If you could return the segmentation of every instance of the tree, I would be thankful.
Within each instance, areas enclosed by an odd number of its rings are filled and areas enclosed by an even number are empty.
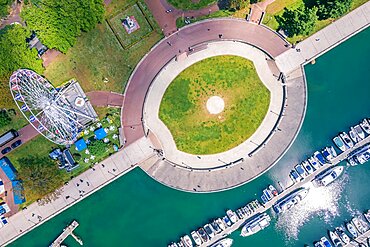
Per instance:
[[[0,110],[0,128],[5,126],[8,125],[11,121],[11,119],[6,110]]]
[[[349,11],[353,0],[317,0],[318,10],[317,14],[320,20],[331,18],[337,18],[343,15]]]
[[[14,1],[12,0],[0,0],[0,18],[7,16],[9,13],[9,8],[11,4]]]
[[[107,145],[101,140],[94,140],[96,141],[92,141],[88,146],[88,148],[91,154],[97,156],[103,156],[104,154],[107,150]]]
[[[31,30],[34,30],[41,41],[44,44],[49,48],[54,48],[64,53],[75,44],[77,37],[80,35],[81,31],[89,31],[96,27],[96,23],[103,21],[104,7],[102,0],[41,0],[36,3],[32,3],[32,1],[26,6],[22,12],[22,16]]]
[[[18,159],[18,163],[21,165],[18,171],[19,177],[23,184],[26,193],[26,197],[35,198],[41,198],[48,195],[53,193],[56,189],[63,185],[63,180],[57,167],[50,158],[46,157],[32,156],[22,158]]]
[[[36,71],[38,74],[43,72],[42,60],[38,56],[36,49],[30,49],[26,41],[26,38],[30,37],[31,33],[28,29],[19,25],[9,25],[0,31],[0,96],[0,107],[7,107],[13,103],[9,90],[9,78],[14,71],[21,68],[27,68]]]
[[[285,8],[282,16],[275,17],[279,24],[279,27],[285,31],[290,38],[296,35],[306,35],[313,31],[315,25],[318,18],[316,14],[318,9],[316,7],[308,8],[303,5],[296,9],[289,9]]]

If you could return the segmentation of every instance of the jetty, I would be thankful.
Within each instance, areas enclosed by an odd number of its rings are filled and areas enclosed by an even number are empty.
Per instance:
[[[77,236],[72,232],[79,226],[79,224],[75,219],[72,223],[65,228],[64,227],[63,231],[54,241],[49,247],[60,247],[63,241],[70,235],[81,245],[83,245],[83,241]]]
[[[331,161],[331,163],[326,164],[318,169],[301,181],[297,182],[286,188],[282,188],[283,190],[278,195],[274,197],[268,202],[261,207],[257,208],[254,213],[248,216],[248,218],[240,219],[230,227],[218,234],[213,238],[200,246],[204,247],[209,246],[213,244],[226,237],[230,234],[244,225],[244,223],[259,213],[263,213],[267,211],[279,200],[283,198],[293,192],[302,187],[307,183],[313,180],[317,175],[326,170],[330,168],[335,166],[348,157],[348,155],[356,149],[370,143],[370,134],[367,137],[355,144],[353,148],[348,149],[340,154]],[[362,242],[367,240],[367,237],[370,237],[370,230],[365,233],[346,246],[348,247],[353,246],[357,246],[355,242]],[[293,165],[291,169],[294,169]]]
[[[343,247],[350,247],[357,246],[361,243],[366,245],[364,246],[368,246],[368,238],[370,238],[370,230],[369,230],[364,233],[360,235],[356,238],[352,240],[349,244],[348,244]]]

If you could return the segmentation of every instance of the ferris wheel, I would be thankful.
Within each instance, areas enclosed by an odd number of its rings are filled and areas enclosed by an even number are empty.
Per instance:
[[[13,73],[9,81],[11,93],[16,104],[24,116],[35,129],[45,137],[56,144],[65,145],[72,144],[77,139],[78,135],[85,126],[86,121],[95,121],[94,117],[90,116],[77,107],[82,106],[84,102],[80,100],[79,103],[71,102],[69,98],[65,96],[66,88],[55,88],[44,78],[31,70],[21,69]]]

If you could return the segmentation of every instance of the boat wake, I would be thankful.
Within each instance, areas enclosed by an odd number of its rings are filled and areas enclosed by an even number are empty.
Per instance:
[[[320,187],[316,187],[310,182],[304,186],[310,190],[307,197],[300,203],[293,208],[288,212],[279,215],[276,224],[276,229],[280,232],[282,232],[287,242],[294,240],[298,240],[298,237],[300,229],[304,224],[314,217],[318,217],[327,223],[339,215],[339,202],[345,185],[348,181],[349,177],[346,173],[339,180],[327,187],[322,186]]]

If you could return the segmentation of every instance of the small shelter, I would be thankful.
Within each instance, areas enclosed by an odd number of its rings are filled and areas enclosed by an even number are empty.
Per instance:
[[[97,140],[99,140],[104,139],[107,135],[107,134],[104,129],[105,128],[100,128],[96,130],[95,129],[94,133]]]
[[[84,139],[82,138],[80,139],[75,142],[76,150],[80,152],[81,151],[85,150],[87,147],[87,145]]]

